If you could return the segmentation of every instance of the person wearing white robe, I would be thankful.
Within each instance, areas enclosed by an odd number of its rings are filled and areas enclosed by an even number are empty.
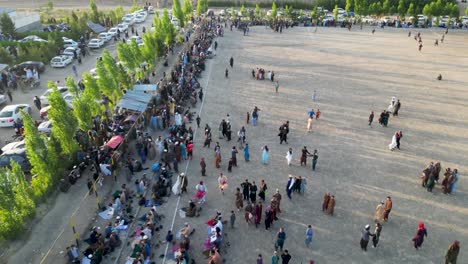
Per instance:
[[[292,148],[289,148],[289,149],[286,156],[288,166],[292,165],[291,164],[292,158]]]
[[[395,132],[395,133],[392,138],[392,140],[390,144],[388,146],[390,150],[394,150],[397,146],[396,134],[399,132]]]
[[[180,114],[176,112],[175,115],[175,123],[177,126],[181,126],[182,124],[182,118]]]

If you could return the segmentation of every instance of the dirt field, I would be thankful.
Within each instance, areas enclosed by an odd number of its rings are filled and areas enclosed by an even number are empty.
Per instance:
[[[229,112],[234,133],[245,124],[245,113],[257,106],[261,109],[259,127],[246,126],[252,161],[246,164],[239,154],[239,168],[234,168],[232,174],[226,171],[230,148],[236,143],[220,140],[223,156],[222,171],[229,176],[229,189],[224,196],[218,192],[216,179],[218,170],[214,169],[212,149],[196,147],[194,161],[188,164],[189,194],[182,196],[180,203],[183,207],[194,194],[194,185],[200,180],[204,180],[209,189],[202,216],[196,220],[175,218],[174,233],[188,220],[198,230],[191,239],[193,247],[192,253],[199,263],[204,261],[200,253],[201,243],[206,237],[204,222],[219,208],[227,220],[234,207],[234,190],[246,177],[257,182],[265,178],[269,189],[267,194],[268,200],[277,187],[283,193],[282,214],[271,231],[246,225],[243,219],[243,211],[237,213],[237,229],[224,228],[231,246],[225,256],[227,263],[253,263],[260,252],[266,262],[270,258],[277,229],[281,226],[285,227],[288,237],[285,246],[293,257],[291,263],[306,263],[310,258],[320,263],[441,263],[449,244],[456,238],[464,245],[468,239],[467,214],[466,166],[468,125],[466,121],[468,108],[466,104],[468,80],[462,66],[468,58],[463,51],[467,36],[463,33],[450,32],[439,47],[433,47],[434,38],[442,36],[440,31],[422,31],[423,51],[418,53],[415,39],[407,37],[407,31],[390,29],[378,30],[372,36],[370,28],[349,31],[337,28],[319,28],[316,34],[313,28],[297,28],[274,34],[262,27],[253,27],[249,36],[243,37],[241,32],[227,32],[224,38],[219,39],[218,55],[209,66],[202,83],[206,83],[206,98],[202,112],[202,124],[207,123],[216,131],[220,121]],[[439,184],[432,194],[420,187],[419,175],[429,161],[440,161],[444,170],[448,167],[460,169],[460,179],[455,195],[442,195]],[[379,247],[364,253],[359,248],[360,232],[364,225],[372,224],[375,206],[387,196],[393,197],[393,208],[389,222],[384,224]],[[390,119],[387,129],[374,122],[372,129],[367,126],[367,118],[372,109],[378,114],[387,107],[393,95],[403,102],[399,117]],[[284,191],[288,174],[301,175],[309,180],[305,196],[295,195],[289,202]],[[301,146],[319,150],[320,155],[317,172],[298,166]],[[256,81],[251,76],[251,69],[257,67],[275,71],[280,84],[279,94],[274,94],[274,85],[269,81]],[[415,251],[411,242],[419,221],[425,222],[429,235],[421,251]],[[325,216],[321,210],[322,196],[328,190],[336,196],[337,204],[334,217]],[[288,119],[291,124],[289,145],[278,145],[277,128]],[[307,113],[311,108],[320,108],[322,115],[319,121],[314,123],[313,133],[306,133]],[[401,151],[390,152],[387,146],[396,130],[403,130]],[[310,223],[316,231],[310,250],[304,246],[305,229]],[[260,164],[262,145],[270,146],[270,163],[266,166]],[[207,157],[208,177],[200,177],[198,163],[201,156]],[[170,225],[175,199],[160,208],[164,213],[171,212],[164,226]],[[285,154],[290,146],[294,152],[294,161],[291,167],[286,166]],[[229,70],[229,80],[223,78],[230,56],[234,56],[234,68]],[[203,143],[200,130],[197,134],[197,146]],[[443,82],[434,80],[440,72],[443,76]],[[313,89],[317,91],[317,101],[312,101]],[[460,263],[467,257],[462,252],[459,257]],[[164,247],[155,254],[165,253]]]

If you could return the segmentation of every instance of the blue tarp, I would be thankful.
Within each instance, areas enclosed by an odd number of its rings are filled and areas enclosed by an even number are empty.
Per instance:
[[[134,111],[140,112],[144,112],[146,109],[152,98],[152,95],[140,92],[132,91],[127,91],[125,95],[122,98],[117,105],[117,107]]]
[[[156,84],[144,84],[142,85],[134,85],[133,90],[131,91],[142,92],[156,92],[158,88],[158,85]]]
[[[99,24],[95,23],[91,21],[88,21],[86,22],[88,26],[93,32],[98,33],[106,32],[106,28]]]

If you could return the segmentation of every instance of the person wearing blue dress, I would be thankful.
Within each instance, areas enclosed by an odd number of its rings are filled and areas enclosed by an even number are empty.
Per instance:
[[[248,144],[245,144],[244,151],[244,157],[246,162],[248,162],[250,158],[250,156]]]
[[[261,149],[263,150],[262,157],[262,163],[264,164],[268,164],[268,154],[269,154],[268,152],[269,150],[267,146],[266,145]]]

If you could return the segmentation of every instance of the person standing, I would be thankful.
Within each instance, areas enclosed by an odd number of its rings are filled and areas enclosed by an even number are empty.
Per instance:
[[[318,108],[316,113],[315,117],[316,115],[316,120],[318,120],[321,114],[321,112]]]
[[[261,223],[262,211],[263,213],[262,204],[260,200],[255,206],[254,210],[255,214],[254,222],[256,227]]]
[[[369,242],[370,236],[372,235],[369,230],[370,229],[370,225],[366,225],[364,229],[361,232],[361,239],[360,244],[361,248],[363,251],[367,251],[367,246]]]
[[[274,210],[275,210],[279,213],[281,213],[280,206],[281,201],[282,197],[280,193],[279,194],[279,189],[276,189],[276,193],[273,196],[273,197],[276,202],[276,207],[274,206],[272,206]],[[276,220],[275,218],[274,220]]]
[[[251,183],[250,183],[247,178],[244,183],[241,184],[241,186],[243,190],[243,200],[249,200],[249,195]]]
[[[329,192],[326,192],[323,199],[322,207],[322,211],[325,212],[327,211],[328,205],[329,202],[331,197]]]
[[[199,115],[197,115],[196,119],[197,127],[200,128],[200,125],[201,119]]]
[[[289,179],[286,186],[286,190],[288,198],[291,199],[291,195],[293,188],[294,184],[294,180],[292,176],[293,175],[289,175]]]
[[[384,221],[387,222],[388,220],[389,215],[392,209],[392,201],[390,196],[387,196],[386,201],[384,215]]]
[[[288,264],[292,257],[291,256],[288,251],[289,250],[285,250],[281,255],[282,260],[282,264]]]
[[[230,67],[233,68],[233,66],[234,60],[232,56],[231,57],[229,61]]]
[[[384,203],[385,202],[381,201],[376,208],[374,218],[375,223],[382,223],[384,219],[384,215],[385,209]]]
[[[228,78],[228,70],[226,67],[225,72],[225,78]]]
[[[201,172],[202,176],[206,176],[206,164],[204,159],[202,156],[200,163],[201,168]]]
[[[287,161],[287,165],[289,166],[291,165],[292,157],[292,148],[289,148],[285,157]]]
[[[284,243],[286,239],[286,233],[285,233],[283,228],[281,227],[280,226],[279,231],[277,234],[277,239],[275,243],[275,251],[279,250],[278,249],[282,251],[283,249]]]
[[[266,195],[267,186],[263,178],[261,181],[259,194],[257,195],[262,199],[260,200],[265,201]]]
[[[373,246],[371,247],[376,248],[377,246],[379,241],[380,235],[382,229],[382,225],[381,224],[377,222],[375,225],[375,229],[374,234],[372,238]]]
[[[244,150],[244,158],[246,162],[249,162],[250,156],[248,143],[247,145],[246,143],[243,152]]]
[[[256,261],[256,264],[263,264],[263,259],[261,254],[259,254]]]
[[[403,136],[402,133],[401,129],[400,131],[397,132],[395,136],[396,136],[396,146],[399,151],[400,149],[400,141]]]
[[[258,111],[260,111],[260,109],[256,106],[255,106],[253,111],[252,114],[252,122],[255,127],[257,125],[258,117]]]
[[[230,220],[231,229],[232,228],[234,228],[236,217],[235,213],[233,212],[235,211],[231,211]]]
[[[312,110],[308,112],[308,117],[309,115],[307,126],[307,131],[310,132],[312,131],[312,123],[315,113],[313,109]]]
[[[38,96],[35,96],[33,101],[37,109],[40,110],[41,108],[41,101]]]
[[[220,168],[221,156],[220,147],[219,142],[216,142],[216,145],[214,149],[215,162],[215,166],[216,168]]]
[[[275,250],[271,258],[271,264],[279,264],[279,259],[278,252]]]
[[[250,186],[250,199],[252,203],[255,203],[256,201],[257,191],[258,189],[255,183],[255,182],[254,180]]]
[[[306,146],[304,146],[302,150],[301,159],[301,167],[302,165],[306,166],[307,162],[307,156],[312,154],[308,151]]]
[[[372,124],[374,117],[374,113],[372,110],[368,120],[369,122],[369,124],[367,125],[372,126]]]
[[[308,248],[310,246],[308,245],[312,242],[313,236],[313,231],[311,225],[308,225],[308,228],[306,230],[306,236],[305,243]]]
[[[454,169],[452,173],[452,177],[450,178],[449,179],[450,184],[451,182],[450,187],[450,192],[448,193],[452,194],[454,193],[456,184],[457,184],[459,178],[458,174],[458,170],[456,169]]]
[[[240,191],[240,188],[236,188],[235,199],[235,204],[238,211],[243,208],[243,202],[242,195]]]
[[[330,199],[327,206],[327,214],[331,215],[332,216],[333,216],[335,204],[335,199],[334,195],[331,195]]]
[[[247,112],[246,115],[246,124],[249,124],[250,118],[250,112]]]
[[[420,222],[418,225],[418,229],[415,235],[412,240],[414,243],[414,248],[417,250],[421,247],[424,241],[424,237],[426,236],[427,238],[427,231],[424,226],[424,223]]]
[[[318,152],[315,148],[313,155],[312,153],[312,170],[315,171],[317,162],[318,160]]]
[[[233,166],[237,167],[237,155],[238,151],[234,145],[231,150],[231,155]]]
[[[279,83],[277,80],[275,84],[275,90],[277,94],[278,92],[279,87]]]
[[[446,254],[445,259],[445,264],[455,264],[457,263],[457,259],[460,249],[459,241],[455,240],[449,247]]]
[[[218,179],[218,183],[220,191],[224,196],[224,191],[227,187],[228,185],[227,181],[227,177],[221,173],[220,172]]]
[[[265,145],[262,149],[262,163],[266,165],[267,163],[268,165],[269,150],[267,146]]]

